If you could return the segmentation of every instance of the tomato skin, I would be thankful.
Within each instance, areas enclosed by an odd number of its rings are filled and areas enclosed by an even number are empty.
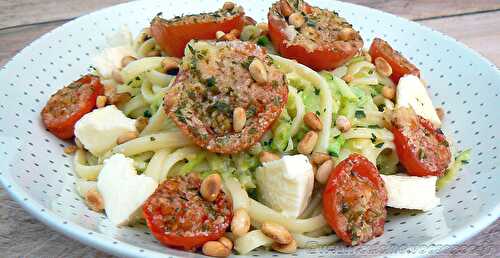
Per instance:
[[[232,204],[229,198],[222,191],[214,202],[209,202],[203,199],[199,193],[201,182],[200,178],[194,174],[170,178],[164,181],[148,199],[143,206],[143,214],[149,228],[154,236],[164,245],[191,251],[202,246],[205,242],[218,239],[223,236],[232,219]]]
[[[378,57],[382,57],[388,62],[391,67],[393,72],[390,77],[393,82],[397,85],[401,77],[407,74],[411,74],[420,77],[420,70],[416,66],[411,63],[403,56],[398,52],[393,49],[387,42],[379,38],[375,38],[370,46],[369,53],[373,61]]]
[[[81,117],[95,109],[97,96],[104,94],[104,88],[98,77],[91,75],[85,75],[78,80],[60,90],[51,97],[44,108],[41,113],[43,123],[50,132],[59,138],[64,140],[72,138],[74,135],[74,126]],[[79,102],[75,103],[63,103],[59,98],[67,94],[72,94],[72,97],[77,97]],[[71,110],[70,113],[60,117],[52,112],[59,112],[62,110],[67,110]],[[81,84],[82,86],[73,89],[71,85]],[[89,90],[92,92],[84,92]]]
[[[338,206],[348,194],[340,192],[344,183],[341,181],[342,175],[354,171],[361,177],[366,178],[374,187],[373,191],[377,193],[379,208],[382,208],[381,214],[372,222],[373,234],[366,239],[362,240],[361,243],[375,237],[382,235],[386,216],[387,193],[383,181],[380,176],[376,167],[367,159],[364,156],[354,153],[337,165],[329,175],[323,195],[323,213],[328,223],[340,238],[349,245],[354,245],[359,243],[354,243],[351,235],[347,231],[346,224],[347,220],[343,213],[342,207]]]
[[[324,70],[330,70],[340,66],[353,57],[356,53],[358,49],[351,47],[345,51],[341,51],[327,47],[321,48],[310,52],[305,48],[299,45],[293,45],[287,46],[286,36],[284,30],[287,25],[285,21],[273,16],[270,11],[268,15],[269,29],[269,35],[274,46],[282,56],[290,59],[294,59],[298,62],[307,66],[317,71]]]
[[[238,15],[231,18],[220,21],[205,22],[199,21],[196,23],[170,24],[166,21],[158,17],[154,18],[151,24],[151,32],[156,41],[165,52],[169,55],[181,58],[184,54],[184,48],[189,41],[193,39],[205,40],[216,39],[215,35],[218,30],[227,33],[234,29],[241,31],[246,21],[244,13],[242,10]]]
[[[414,117],[410,117],[410,121],[402,123],[397,120],[393,119],[393,125],[391,129],[394,136],[394,141],[398,157],[401,163],[406,169],[406,173],[413,176],[442,176],[449,164],[451,157],[451,153],[448,147],[448,143],[443,133],[432,124],[429,120],[411,113]],[[423,159],[418,156],[427,156]]]

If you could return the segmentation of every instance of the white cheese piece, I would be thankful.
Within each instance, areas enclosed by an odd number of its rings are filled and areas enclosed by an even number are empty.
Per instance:
[[[110,47],[104,49],[101,53],[96,56],[92,57],[92,63],[95,68],[99,74],[106,78],[111,78],[113,70],[122,68],[121,61],[125,56],[130,56],[137,57],[134,52],[132,45],[133,45],[132,35],[126,26],[124,26],[117,32],[106,38]]]
[[[104,166],[97,179],[97,187],[103,198],[106,214],[114,226],[119,226],[128,224],[134,222],[139,216],[141,207],[147,199],[156,189],[158,185],[156,181],[152,178],[144,175],[138,175],[133,165],[133,159],[125,157],[123,154],[115,154],[104,161]]]
[[[396,99],[396,107],[412,107],[415,113],[427,119],[431,122],[437,127],[441,127],[441,122],[437,114],[430,98],[425,87],[419,78],[413,75],[406,75],[400,78],[397,88]]]
[[[122,68],[121,61],[125,56],[135,56],[132,47],[128,46],[119,46],[117,47],[113,47],[104,49],[100,55],[93,57],[93,65],[99,74],[106,78],[110,78],[112,75],[112,71],[116,69]]]
[[[414,176],[409,176],[402,174],[398,174],[396,175],[381,175],[388,193],[388,202],[386,206],[403,209],[413,209],[427,211],[435,207],[440,203],[440,199],[436,195],[436,183],[437,177],[435,176],[422,177]]]
[[[89,150],[93,155],[97,156],[105,152],[115,146],[117,138],[121,135],[127,132],[136,132],[135,120],[128,118],[118,109],[113,104],[99,109],[96,109],[82,117],[75,125],[75,129],[74,133],[75,135],[83,145],[85,149]]]
[[[313,168],[308,159],[305,155],[296,155],[292,156],[284,156],[282,159],[264,163],[262,167],[257,168],[256,173],[257,188],[261,201],[270,207],[280,212],[286,216],[296,218],[303,212],[309,202],[312,193],[314,182]]]

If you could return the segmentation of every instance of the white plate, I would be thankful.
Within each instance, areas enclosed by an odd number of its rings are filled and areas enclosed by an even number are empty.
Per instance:
[[[104,215],[90,211],[75,192],[71,158],[63,153],[63,147],[68,144],[59,140],[45,130],[40,121],[39,112],[52,93],[87,72],[91,63],[90,58],[105,47],[105,36],[119,29],[123,24],[127,24],[134,34],[147,25],[151,18],[160,11],[167,17],[216,9],[221,6],[223,1],[145,1],[133,2],[112,7],[78,18],[48,33],[28,46],[12,59],[0,72],[1,89],[0,94],[0,180],[12,197],[37,218],[57,230],[84,243],[120,256],[183,257],[195,255],[161,246],[144,227],[115,228],[110,225]],[[293,256],[317,257],[323,255],[363,252],[374,256],[406,254],[415,256],[428,254],[469,238],[497,219],[500,214],[500,202],[498,168],[500,120],[499,111],[500,74],[495,66],[470,49],[450,38],[413,22],[380,11],[345,3],[323,0],[310,0],[311,4],[335,10],[350,21],[360,30],[367,46],[375,35],[385,38],[422,70],[423,78],[429,82],[429,90],[435,104],[446,109],[445,126],[459,149],[473,147],[472,161],[447,188],[438,193],[443,203],[431,211],[425,213],[394,211],[390,212],[384,235],[360,247],[346,248],[341,244],[316,250],[301,250]],[[241,1],[247,13],[259,21],[264,21],[271,1]],[[277,254],[259,250],[250,255],[269,256]],[[399,252],[394,252],[395,248],[403,245]]]

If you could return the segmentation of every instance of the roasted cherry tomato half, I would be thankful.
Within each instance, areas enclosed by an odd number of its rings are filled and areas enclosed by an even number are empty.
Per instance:
[[[288,95],[288,89],[284,74],[276,67],[264,48],[253,43],[234,40],[235,41],[207,42],[198,41],[189,43],[189,51],[184,57],[175,81],[165,95],[164,106],[167,114],[187,137],[192,139],[194,143],[211,152],[233,154],[249,148],[259,141],[264,134],[279,116],[287,101]],[[250,71],[251,64],[256,65],[267,72],[266,79],[257,84]],[[238,130],[235,121],[235,111],[241,111],[239,118],[244,117],[245,123]],[[210,54],[206,54],[208,49]]]
[[[85,75],[80,79],[57,91],[48,101],[41,113],[43,123],[48,130],[60,139],[68,139],[74,136],[74,126],[81,117],[95,109],[97,96],[104,94],[104,88],[97,76],[89,75]]]
[[[385,41],[379,38],[375,38],[370,46],[369,53],[373,61],[378,57],[384,58],[392,68],[392,73],[390,77],[392,81],[396,84],[398,83],[400,78],[407,74],[412,74],[419,77],[420,76],[420,72],[418,68],[407,60],[402,54],[395,50]]]
[[[433,124],[428,120],[420,116],[416,115],[412,108],[399,108],[393,111],[392,120],[392,132],[394,136],[394,141],[399,159],[401,163],[406,169],[407,174],[415,176],[442,176],[449,164],[451,159],[451,154],[448,141],[443,133],[439,128],[435,128]]]
[[[351,154],[348,158],[340,162],[333,170],[330,174],[323,195],[323,209],[325,218],[336,234],[340,238],[348,245],[355,245],[366,242],[373,238],[383,234],[386,215],[387,193],[383,182],[376,167],[366,158],[358,154]]]
[[[223,236],[232,219],[232,203],[229,197],[222,192],[216,197],[215,201],[211,202],[204,200],[199,192],[201,184],[201,179],[195,174],[192,173],[186,176],[178,176],[165,180],[149,198],[143,206],[143,214],[149,228],[154,236],[163,244],[167,246],[189,250],[193,250],[202,246],[205,242],[218,239]]]
[[[165,51],[169,56],[182,57],[184,54],[184,50],[187,43],[193,39],[205,40],[210,39],[215,39],[217,30],[227,33],[234,29],[241,31],[246,21],[245,14],[243,8],[239,6],[235,6],[231,9],[225,9],[223,8],[211,13],[204,13],[196,15],[190,15],[178,17],[168,20],[163,19],[158,16],[153,19],[151,23],[151,31],[152,35],[163,51]]]
[[[300,63],[305,65],[315,70],[330,70],[340,66],[353,57],[363,45],[363,41],[358,32],[353,29],[351,25],[343,18],[339,17],[337,13],[332,11],[311,6],[301,0],[281,0],[272,5],[268,14],[269,34],[274,46],[283,57],[296,60]]]

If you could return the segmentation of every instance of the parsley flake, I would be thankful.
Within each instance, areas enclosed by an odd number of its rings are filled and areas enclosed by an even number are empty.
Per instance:
[[[355,116],[357,119],[361,119],[366,117],[366,115],[364,111],[362,110],[356,110],[355,112]]]

